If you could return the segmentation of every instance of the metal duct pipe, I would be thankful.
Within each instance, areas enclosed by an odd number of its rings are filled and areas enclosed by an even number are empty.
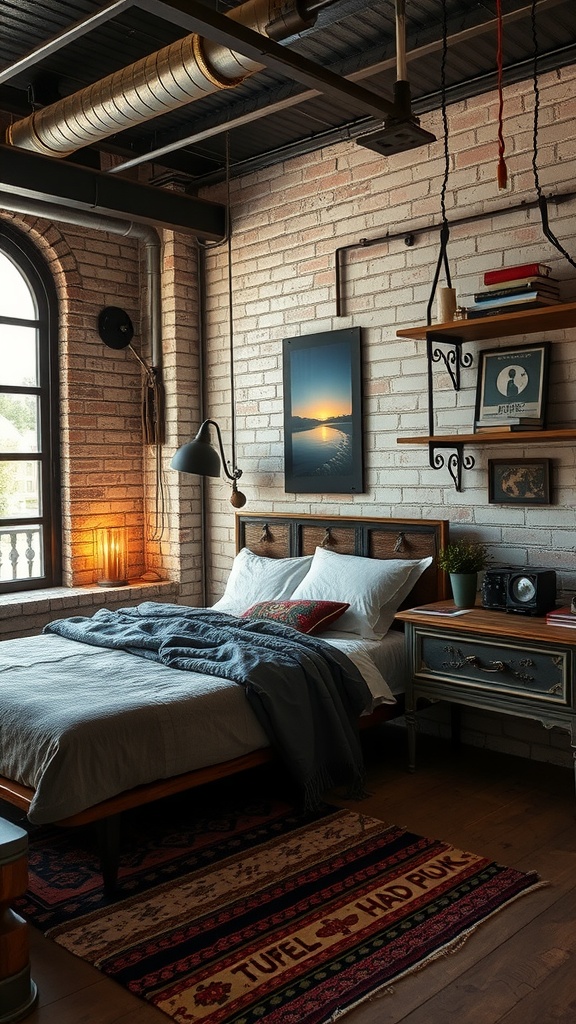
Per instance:
[[[147,316],[150,335],[150,346],[152,367],[159,370],[162,366],[161,311],[160,240],[156,231],[150,226],[70,209],[34,199],[1,193],[0,198],[0,208],[18,214],[42,217],[50,221],[58,221],[126,237],[137,238],[145,245],[147,288]]]
[[[6,135],[8,144],[50,156],[65,157],[87,146],[222,89],[233,88],[264,66],[228,48],[193,33],[88,87],[9,126]],[[316,14],[300,14],[298,0],[250,0],[228,13],[228,17],[257,32],[279,41],[315,24]]]

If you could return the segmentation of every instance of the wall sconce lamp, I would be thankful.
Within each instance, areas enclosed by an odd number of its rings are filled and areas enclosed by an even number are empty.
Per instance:
[[[246,497],[237,487],[237,483],[243,472],[234,465],[229,469],[225,457],[220,427],[216,421],[207,419],[202,424],[195,438],[180,447],[176,452],[171,461],[171,468],[181,472],[202,476],[219,477],[222,464],[226,477],[232,482],[232,494],[229,502],[236,508],[242,508],[246,502]],[[212,445],[210,438],[210,425],[215,428],[217,434],[220,456]]]
[[[98,586],[105,587],[122,586],[128,584],[127,563],[127,552],[126,531],[124,527],[101,527],[95,529],[94,534],[96,573]]]

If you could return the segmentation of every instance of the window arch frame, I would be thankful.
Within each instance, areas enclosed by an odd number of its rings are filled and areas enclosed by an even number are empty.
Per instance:
[[[37,329],[38,387],[0,385],[0,394],[37,394],[39,401],[39,452],[24,453],[22,461],[37,461],[40,466],[40,515],[16,517],[0,517],[0,526],[16,526],[24,533],[27,526],[38,525],[42,535],[44,562],[42,574],[33,578],[26,577],[15,580],[0,580],[0,595],[55,587],[62,584],[61,498],[58,346],[58,298],[53,278],[40,252],[24,233],[0,219],[0,252],[9,258],[25,280],[36,302],[38,317],[34,320],[4,316],[0,306],[0,324],[33,327]],[[0,461],[6,457],[6,453],[0,452]]]

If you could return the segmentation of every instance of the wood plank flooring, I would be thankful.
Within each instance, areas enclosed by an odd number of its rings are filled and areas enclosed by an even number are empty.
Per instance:
[[[457,952],[443,957],[346,1015],[346,1024],[497,1024],[573,1024],[576,1020],[576,832],[573,778],[571,771],[473,748],[455,749],[445,742],[421,737],[418,772],[410,776],[405,770],[405,738],[402,730],[386,725],[364,737],[369,796],[359,802],[345,801],[330,793],[330,800],[432,837],[437,837],[523,870],[535,869],[549,884],[520,899],[480,926]],[[39,1006],[26,1018],[29,1024],[165,1024],[169,1019],[31,929],[32,972],[39,989]],[[271,783],[269,768],[250,776],[252,785]],[[218,800],[218,784],[214,785],[214,800]]]

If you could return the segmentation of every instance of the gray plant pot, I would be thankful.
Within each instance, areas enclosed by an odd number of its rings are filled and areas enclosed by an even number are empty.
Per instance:
[[[460,608],[470,608],[474,607],[476,600],[478,577],[478,572],[472,573],[450,573],[450,578],[453,596],[455,605]]]

